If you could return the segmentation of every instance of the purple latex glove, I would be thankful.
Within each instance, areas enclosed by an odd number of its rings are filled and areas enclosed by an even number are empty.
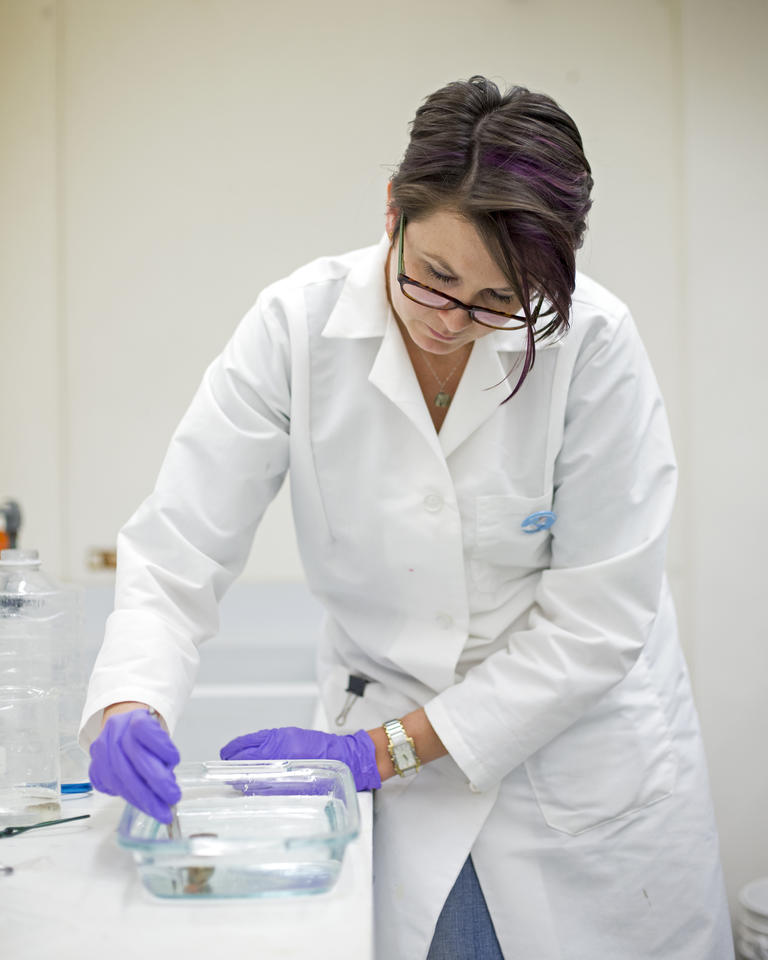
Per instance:
[[[170,823],[172,818],[171,807],[179,801],[181,794],[172,770],[179,763],[180,757],[177,749],[159,722],[144,709],[136,709],[128,712],[111,716],[90,749],[91,759],[89,773],[92,786],[105,794],[123,796],[131,805],[164,823]]]
[[[375,746],[369,734],[362,729],[353,734],[339,735],[293,727],[283,727],[262,730],[235,738],[220,749],[220,757],[225,760],[316,759],[330,759],[344,762],[350,768],[358,791],[381,788],[381,781],[375,759]]]

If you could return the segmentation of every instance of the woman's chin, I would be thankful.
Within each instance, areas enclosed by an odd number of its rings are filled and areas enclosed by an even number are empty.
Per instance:
[[[455,352],[466,345],[466,341],[458,338],[439,338],[428,330],[424,332],[420,331],[417,337],[411,337],[421,349],[434,354],[443,355]]]

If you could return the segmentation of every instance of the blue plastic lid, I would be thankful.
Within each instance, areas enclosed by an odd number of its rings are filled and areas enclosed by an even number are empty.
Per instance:
[[[90,782],[86,781],[85,782],[73,783],[61,783],[61,794],[75,794],[88,792],[92,790],[92,786]]]

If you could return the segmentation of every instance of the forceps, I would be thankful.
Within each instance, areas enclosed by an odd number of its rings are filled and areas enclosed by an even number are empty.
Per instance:
[[[178,817],[176,804],[171,807],[172,819],[170,824],[168,824],[168,830],[169,838],[173,840],[181,840],[183,837]],[[160,722],[160,715],[151,705],[148,709],[149,714],[155,718]]]

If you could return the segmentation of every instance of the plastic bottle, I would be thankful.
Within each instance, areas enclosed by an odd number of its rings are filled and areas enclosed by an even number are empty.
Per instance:
[[[60,760],[57,697],[50,691],[0,684],[0,831],[8,827],[30,825],[61,816],[60,793]]]
[[[7,550],[0,551],[0,685],[36,688],[53,692],[58,697],[61,782],[62,794],[89,791],[87,754],[76,743],[81,710],[85,699],[86,679],[81,636],[81,618],[78,594],[75,590],[61,587],[40,569],[41,564],[37,550]]]

